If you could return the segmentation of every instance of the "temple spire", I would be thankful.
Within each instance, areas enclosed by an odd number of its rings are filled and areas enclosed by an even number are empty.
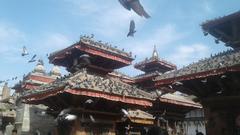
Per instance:
[[[6,98],[10,97],[10,90],[8,86],[8,83],[6,82],[3,87],[2,92],[2,99],[6,99]]]
[[[159,57],[156,47],[156,45],[154,45],[154,49],[152,54],[152,58],[159,58],[158,55]]]

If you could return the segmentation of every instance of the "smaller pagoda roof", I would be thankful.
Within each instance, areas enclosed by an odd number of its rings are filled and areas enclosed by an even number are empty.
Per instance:
[[[134,77],[135,81],[136,82],[140,82],[145,80],[149,80],[150,79],[151,80],[155,77],[160,75],[163,73],[160,73],[157,71],[154,72],[141,74]]]
[[[174,105],[181,106],[189,108],[202,108],[202,105],[201,104],[194,101],[190,98],[192,96],[187,95],[183,95],[178,92],[170,93],[166,93],[159,95],[158,90],[150,92],[155,96],[158,97],[158,101],[159,100],[161,104],[169,104]]]
[[[119,79],[120,80],[125,83],[132,84],[134,83],[134,78],[132,78],[132,77],[118,71],[112,71],[114,72],[108,73],[108,76]]]
[[[177,68],[176,65],[159,57],[156,47],[155,45],[154,47],[154,51],[153,49],[152,57],[148,58],[145,59],[145,60],[135,64],[134,66],[135,68],[145,72],[151,72],[155,71],[164,72],[176,69]]]
[[[18,90],[23,89],[27,90],[34,89],[40,86],[40,85],[49,84],[49,83],[54,81],[55,79],[56,81],[56,78],[48,75],[46,74],[41,74],[32,72],[30,73],[26,76],[24,77],[23,81],[19,82],[19,84],[16,84],[14,87],[14,89]]]
[[[233,48],[239,48],[240,46],[240,11],[239,11],[232,14],[207,21],[202,24],[202,28],[204,32],[204,35],[206,35],[209,33],[215,37],[216,39],[216,43],[218,43],[220,41],[226,43],[226,46],[230,46]]]
[[[34,101],[43,100],[46,98],[57,95],[63,93],[69,93],[75,95],[84,96],[88,96],[92,97],[101,98],[108,100],[126,103],[139,105],[146,106],[151,106],[152,104],[151,100],[155,99],[153,95],[149,93],[139,89],[136,87],[123,82],[117,79],[110,78],[108,77],[96,76],[95,74],[87,73],[87,71],[83,69],[83,70],[73,74],[65,78],[59,79],[54,82],[40,87],[34,90],[29,91],[25,92],[23,98],[27,100],[27,102],[30,101]]]
[[[69,62],[70,59],[76,58],[82,55],[86,54],[90,56],[91,58],[91,64],[100,67],[108,69],[117,69],[131,64],[131,63],[134,59],[131,52],[129,53],[125,52],[124,50],[120,50],[107,43],[103,43],[102,41],[95,41],[92,37],[84,36],[80,38],[80,41],[62,50],[54,52],[55,53],[50,54],[49,58],[50,62],[56,65],[67,67],[70,63]]]
[[[160,101],[162,102],[169,103],[173,104],[180,105],[188,107],[198,108],[202,108],[202,105],[193,101],[190,99],[186,97],[179,95],[168,93],[164,95],[159,98]]]
[[[144,124],[150,124],[150,125],[154,124],[155,117],[154,119],[153,115],[150,114],[141,110],[137,109],[138,110],[128,110],[128,117],[129,117],[131,122],[135,123]]]
[[[195,79],[200,78],[205,78],[209,76],[212,76],[222,74],[226,72],[240,71],[240,50],[227,50],[229,51],[222,52],[216,55],[209,58],[203,59],[189,65],[178,70],[171,71],[161,75],[161,76],[156,77],[154,81],[156,81],[155,85],[158,86],[170,84],[178,81],[182,81]]]

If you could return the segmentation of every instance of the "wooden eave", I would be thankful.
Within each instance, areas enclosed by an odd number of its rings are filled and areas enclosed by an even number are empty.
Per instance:
[[[237,12],[236,12],[232,14],[225,16],[221,17],[211,20],[207,21],[202,24],[201,25],[203,29],[208,31],[208,29],[211,29],[209,28],[214,27],[221,24],[226,22],[229,21],[233,20],[240,17],[240,11],[239,11]]]
[[[227,72],[236,72],[240,71],[240,66],[233,66],[231,67],[226,67],[217,69],[209,70],[204,72],[200,72],[191,74],[184,75],[171,78],[163,79],[159,80],[155,80],[155,85],[156,87],[160,87],[166,85],[171,84],[178,81],[184,81],[196,79],[201,78],[205,78],[211,76],[219,75],[223,74]]]
[[[75,44],[67,48],[52,54],[51,54],[49,58],[50,62],[50,63],[57,64],[56,61],[56,60],[65,59],[67,55],[71,55],[72,51],[75,49],[81,51],[83,52],[81,53],[86,53],[90,55],[102,57],[106,59],[113,60],[111,61],[116,61],[122,64],[122,66],[126,66],[131,64],[131,63],[134,59],[130,57],[128,57],[115,53],[105,50],[102,49],[94,46],[88,45],[84,43],[80,42],[80,43]]]
[[[145,62],[140,62],[135,64],[134,66],[136,69],[143,70],[144,72],[145,69],[143,67],[154,65],[156,65],[157,63],[158,67],[161,67],[165,69],[172,70],[176,69],[177,67],[175,65],[171,65],[163,61],[156,59],[154,60],[149,60]]]
[[[67,93],[80,96],[85,96],[89,97],[100,98],[105,99],[111,101],[120,102],[124,103],[137,105],[142,106],[152,106],[152,101],[149,99],[140,98],[124,96],[118,95],[111,93],[102,92],[88,89],[72,89],[56,88],[58,89],[46,90],[45,92],[39,93],[33,93],[29,95],[25,96],[22,97],[26,103],[41,102],[45,99],[46,99],[53,96],[58,96],[58,94],[65,93]]]

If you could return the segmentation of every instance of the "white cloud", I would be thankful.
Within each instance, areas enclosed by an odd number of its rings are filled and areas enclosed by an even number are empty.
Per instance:
[[[20,58],[15,56],[20,56],[21,52],[21,49],[25,41],[26,41],[25,34],[16,28],[15,28],[9,24],[4,23],[0,22],[0,56],[2,60],[10,62],[15,62],[19,61]]]
[[[210,53],[210,48],[207,46],[201,43],[195,43],[197,44],[187,45],[182,45],[174,49],[173,52],[168,58],[170,61],[176,64],[180,67],[181,67],[185,65],[190,64],[192,62],[196,62],[196,61],[209,55]]]
[[[65,35],[58,33],[52,33],[45,35],[42,39],[38,39],[42,41],[37,43],[38,44],[36,48],[38,51],[39,52],[46,53],[47,51],[47,53],[55,51],[61,49],[65,48],[71,45],[73,41],[69,40],[71,39]]]
[[[177,41],[184,38],[186,35],[185,33],[181,33],[176,30],[175,26],[171,24],[168,24],[155,30],[147,37],[145,37],[136,41],[135,43],[135,41],[128,43],[127,42],[128,46],[131,46],[130,49],[132,52],[141,58],[147,57],[151,56],[151,54],[153,50],[153,47],[155,44],[158,50],[172,46],[173,46],[172,44]]]
[[[128,31],[129,27],[130,20],[134,20],[137,26],[139,29],[142,25],[143,27],[144,18],[140,17],[135,13],[132,11],[125,10],[117,0],[111,1],[113,0],[108,0],[107,2],[103,1],[95,0],[88,1],[80,0],[65,0],[65,2],[72,7],[68,9],[71,13],[77,17],[86,17],[88,21],[88,23],[86,20],[82,20],[83,25],[84,24],[88,24],[86,26],[82,25],[83,27],[87,27],[89,29],[86,31],[92,31],[90,32],[95,33],[108,38],[119,37],[119,35],[123,35],[125,36]]]
[[[203,0],[202,7],[206,13],[213,13],[214,12],[213,7],[209,1],[207,0]]]
[[[0,23],[0,42],[3,43],[1,42],[6,43],[10,43],[17,40],[22,39],[24,39],[24,34],[17,29],[13,27],[11,27],[11,26],[4,23]]]
[[[115,37],[121,35],[125,36],[128,31],[129,27],[130,20],[134,20],[137,28],[140,28],[143,24],[144,19],[139,17],[135,14],[126,10],[119,6],[118,7],[112,8],[107,9],[106,11],[101,13],[97,18],[96,16],[96,20],[93,24],[92,31],[96,31],[95,32],[107,37]]]
[[[137,55],[137,59],[133,63],[138,62],[143,60],[147,57],[151,57],[152,52],[155,44],[158,50],[165,49],[170,47],[173,48],[177,46],[173,43],[175,43],[180,40],[186,37],[188,35],[185,33],[181,33],[177,31],[175,26],[171,24],[168,24],[164,26],[157,29],[150,33],[153,33],[149,35],[148,36],[143,38],[139,37],[134,38],[131,40],[126,41],[124,44],[124,45],[129,48],[126,49],[132,52]],[[143,72],[138,71],[131,66],[124,68],[119,71],[121,71],[132,76],[134,76],[138,74],[140,74]],[[161,55],[160,53],[160,57],[162,57]]]
[[[71,14],[72,13],[73,15],[88,16],[93,14],[97,14],[101,12],[99,11],[104,11],[104,10],[106,7],[106,5],[105,5],[107,2],[103,4],[100,4],[104,2],[97,0],[92,0],[88,1],[84,0],[64,0]]]

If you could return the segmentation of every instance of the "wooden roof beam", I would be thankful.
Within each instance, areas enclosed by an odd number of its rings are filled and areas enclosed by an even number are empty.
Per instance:
[[[232,25],[231,24],[232,28],[232,32],[233,38],[234,40],[238,40],[239,37],[240,39],[240,32],[239,25],[240,23],[235,21],[231,21]]]
[[[217,37],[215,38],[220,38],[221,40],[222,37],[225,38],[230,41],[234,41],[233,40],[230,36],[223,32],[219,29],[214,29],[213,32],[214,30],[217,34],[221,35],[221,37]]]

